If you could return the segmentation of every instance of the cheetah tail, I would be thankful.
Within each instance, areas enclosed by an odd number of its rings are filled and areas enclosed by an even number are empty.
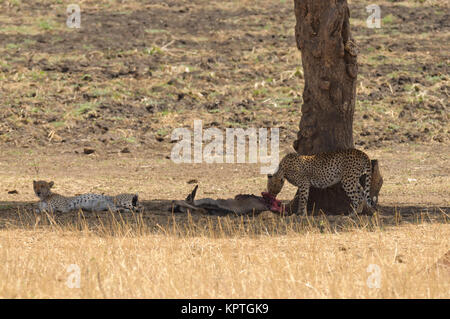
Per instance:
[[[366,180],[366,184],[364,189],[364,193],[366,200],[367,204],[372,208],[374,208],[374,203],[371,197],[370,196],[370,190],[371,186],[373,169],[372,166],[373,165],[371,161],[369,161],[367,176]]]

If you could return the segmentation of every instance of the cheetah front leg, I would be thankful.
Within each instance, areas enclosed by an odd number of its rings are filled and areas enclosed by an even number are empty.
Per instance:
[[[297,211],[297,215],[307,216],[307,203],[309,195],[309,190],[310,186],[309,183],[302,183],[298,188],[297,194],[296,195],[298,202]]]
[[[65,207],[61,208],[57,211],[59,211],[65,214],[71,212],[71,209],[68,207]]]
[[[34,212],[40,214],[46,210],[47,208],[47,204],[44,202],[38,202],[37,207],[34,208]]]

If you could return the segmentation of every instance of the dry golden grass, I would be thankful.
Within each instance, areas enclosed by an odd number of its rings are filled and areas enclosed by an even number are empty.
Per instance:
[[[138,155],[91,156],[36,150],[31,153],[18,149],[6,150],[0,158],[0,174],[2,178],[0,199],[0,297],[23,298],[101,298],[105,297],[154,298],[367,298],[450,298],[450,273],[443,268],[437,269],[433,266],[450,248],[450,229],[448,211],[448,158],[433,147],[412,146],[371,151],[369,155],[380,160],[385,181],[380,197],[380,204],[389,207],[387,215],[350,220],[345,217],[284,218],[264,213],[262,217],[227,218],[176,215],[155,208],[156,199],[182,199],[193,187],[185,182],[192,178],[198,179],[200,186],[199,197],[230,197],[240,192],[255,193],[265,187],[265,177],[252,165],[213,166],[195,165],[175,165],[157,152]],[[85,192],[104,192],[113,194],[137,190],[147,209],[140,215],[101,214],[38,216],[19,206],[37,200],[32,191],[32,179],[51,179],[56,181],[56,192],[69,195]],[[70,264],[79,265],[81,273],[80,288],[68,288],[66,284],[71,272],[66,271]],[[381,272],[381,285],[379,289],[366,286],[371,273],[366,271],[370,264],[379,265]],[[286,200],[292,197],[296,189],[287,185],[280,198]],[[392,208],[399,214],[389,216]],[[16,189],[19,194],[7,194]],[[408,177],[417,180],[408,183]]]
[[[206,125],[217,127],[281,127],[282,154],[296,138],[304,83],[300,52],[295,48],[293,1],[175,1],[171,6],[153,2],[88,0],[81,1],[84,38],[65,27],[65,10],[70,1],[0,1],[0,55],[0,84],[4,99],[0,115],[0,237],[0,297],[13,298],[177,297],[296,298],[367,298],[450,298],[449,270],[433,266],[450,249],[449,204],[449,145],[445,101],[449,78],[444,14],[449,6],[438,0],[381,1],[383,28],[376,30],[366,28],[368,0],[350,0],[353,35],[360,46],[360,69],[355,119],[355,142],[359,149],[367,146],[370,157],[379,159],[385,180],[379,202],[396,215],[350,220],[340,217],[282,218],[269,214],[254,218],[216,218],[175,214],[149,208],[140,216],[97,214],[54,216],[37,216],[17,207],[36,199],[32,189],[32,179],[54,179],[57,192],[68,195],[90,192],[137,192],[146,203],[183,198],[193,186],[185,182],[195,178],[200,185],[198,197],[231,197],[239,193],[256,193],[262,191],[266,182],[257,165],[177,165],[166,158],[173,144],[168,143],[171,130],[180,127],[192,127],[193,119],[202,119]],[[77,264],[81,272],[80,288],[68,288],[68,265]],[[380,289],[367,287],[370,264],[381,267]],[[279,197],[284,200],[291,199],[296,189],[288,184]],[[96,149],[91,156],[82,155],[83,146]],[[218,109],[207,110],[208,105],[218,102]],[[119,153],[125,146],[131,150],[130,154]],[[135,41],[141,37],[145,47]],[[211,23],[210,15],[220,23]],[[430,145],[415,145],[421,141]]]
[[[118,220],[93,230],[81,221],[70,224],[32,227],[8,226],[0,232],[0,297],[13,298],[257,298],[449,298],[450,274],[448,267],[436,268],[434,263],[449,250],[450,227],[448,222],[398,226],[391,228],[374,227],[362,229],[360,225],[348,225],[342,232],[336,232],[327,227],[321,231],[317,225],[305,226],[301,231],[293,231],[298,223],[284,219],[280,225],[290,225],[284,235],[277,235],[273,232],[263,235],[241,232],[246,224],[236,225],[235,234],[227,234],[207,227],[200,231],[182,234],[174,226],[160,227],[160,232],[152,232],[142,224],[138,228]],[[367,281],[375,274],[367,271],[372,263],[380,268],[380,288],[368,288]],[[72,263],[80,268],[80,288],[69,288],[68,283],[75,270],[67,270]]]

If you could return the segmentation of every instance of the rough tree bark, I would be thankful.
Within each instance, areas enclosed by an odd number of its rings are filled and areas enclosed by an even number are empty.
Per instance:
[[[354,147],[353,136],[353,117],[355,108],[356,82],[358,70],[357,59],[358,51],[355,43],[351,36],[349,21],[350,13],[346,0],[294,0],[296,21],[295,36],[298,49],[301,51],[305,82],[303,97],[302,114],[297,139],[294,143],[294,147],[299,154],[309,155]],[[326,189],[311,188],[308,203],[308,208],[321,209],[330,214],[344,212],[350,210],[350,201],[343,190],[341,184],[338,184]]]

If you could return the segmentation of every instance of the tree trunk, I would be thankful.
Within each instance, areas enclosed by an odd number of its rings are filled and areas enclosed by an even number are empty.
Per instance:
[[[295,35],[298,49],[301,50],[305,82],[303,97],[302,114],[297,139],[294,143],[294,147],[299,154],[309,155],[354,147],[353,136],[353,118],[355,107],[356,81],[358,69],[357,62],[357,48],[351,37],[349,21],[349,8],[346,0],[294,0],[296,20]],[[350,207],[350,201],[343,190],[340,183],[326,189],[319,189],[311,187],[308,203],[308,209],[314,208],[315,212],[320,208],[327,213],[334,214],[349,211]]]

